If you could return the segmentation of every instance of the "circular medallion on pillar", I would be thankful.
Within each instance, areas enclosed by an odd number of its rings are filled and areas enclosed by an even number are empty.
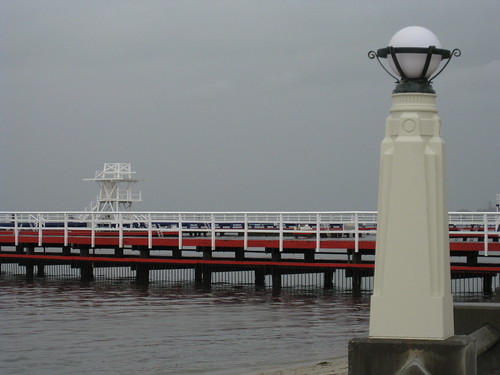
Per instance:
[[[403,122],[402,126],[405,132],[410,133],[414,132],[415,128],[416,130],[416,125],[415,121],[411,119],[408,119]]]

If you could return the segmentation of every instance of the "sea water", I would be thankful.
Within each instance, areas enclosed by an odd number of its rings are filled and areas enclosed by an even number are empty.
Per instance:
[[[0,374],[238,374],[265,369],[317,362],[347,355],[347,343],[350,338],[368,335],[369,295],[353,297],[349,292],[296,287],[283,290],[278,296],[270,290],[255,291],[252,285],[220,285],[210,291],[198,291],[191,284],[135,286],[132,280],[104,281],[83,284],[74,280],[40,279],[28,284],[22,276],[14,277],[2,274],[0,278]]]

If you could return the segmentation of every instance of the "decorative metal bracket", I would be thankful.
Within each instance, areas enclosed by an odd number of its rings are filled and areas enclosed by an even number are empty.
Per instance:
[[[396,80],[396,84],[400,82],[398,77],[397,77],[391,73],[389,71],[380,60],[378,53],[372,50],[368,52],[368,56],[371,60],[372,59],[376,58],[380,65],[387,73],[389,75],[395,79]]]
[[[430,83],[444,70],[451,60],[452,56],[459,57],[462,53],[458,48],[450,52],[449,50],[439,49],[434,46],[430,46],[426,48],[416,47],[394,47],[390,46],[385,48],[377,50],[376,52],[372,50],[368,52],[368,57],[372,59],[376,58],[379,63],[385,71],[399,83],[402,81],[418,81]],[[400,65],[397,55],[399,53],[411,53],[426,54],[426,59],[420,78],[410,79],[406,77]],[[431,59],[433,55],[441,55],[442,60],[447,60],[445,64],[435,75],[430,78],[425,78]],[[401,79],[390,73],[381,61],[380,58],[386,58],[390,55],[392,57],[394,64],[400,75]]]
[[[457,48],[456,48],[451,51],[450,55],[447,60],[444,66],[433,76],[428,80],[431,82],[436,78],[447,66],[451,60],[452,56],[459,57],[461,56],[461,50]]]

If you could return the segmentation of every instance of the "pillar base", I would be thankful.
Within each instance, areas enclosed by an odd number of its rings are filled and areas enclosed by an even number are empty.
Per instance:
[[[448,338],[454,335],[453,324],[453,302],[451,293],[444,296],[429,296],[422,293],[420,295],[403,292],[399,296],[394,294],[386,296],[372,295],[371,300],[369,337],[374,338],[441,340]]]
[[[356,338],[349,341],[349,375],[430,375],[439,374],[476,375],[476,354],[474,340],[468,336],[453,336],[445,340],[399,339]]]

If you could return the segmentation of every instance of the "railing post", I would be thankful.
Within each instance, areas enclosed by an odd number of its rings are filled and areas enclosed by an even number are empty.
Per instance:
[[[151,213],[148,213],[147,217],[148,227],[148,249],[151,249],[152,247],[152,228]]]
[[[183,246],[183,228],[182,217],[182,213],[178,213],[178,246],[179,250],[182,250]]]
[[[211,250],[214,251],[216,247],[215,238],[216,234],[215,225],[215,214],[213,213],[211,213]]]
[[[91,213],[91,247],[93,248],[95,247],[96,223],[96,218],[95,213]]]
[[[66,211],[64,214],[64,246],[66,247],[68,244],[68,214]]]
[[[283,229],[283,213],[279,213],[279,251],[282,252],[283,250],[283,240],[284,236]]]
[[[123,248],[123,213],[119,212],[121,213],[118,213],[118,221],[117,226],[118,224],[119,238],[119,243],[118,247],[121,248]]]
[[[489,240],[488,231],[488,218],[487,214],[484,214],[483,216],[484,234],[484,255],[487,256],[488,256],[488,238]]]
[[[18,246],[19,244],[19,233],[18,224],[17,213],[15,213],[11,215],[13,215],[14,223],[14,230],[15,242],[15,246]]]
[[[248,246],[248,214],[246,213],[244,213],[244,250],[247,250]]]
[[[355,248],[355,252],[358,253],[359,251],[359,220],[358,213],[354,213],[354,230]]]
[[[37,214],[38,233],[38,246],[42,246],[42,217],[40,213]]]
[[[318,252],[320,251],[320,247],[321,231],[320,233],[321,227],[320,228],[321,223],[320,218],[320,213],[316,213],[316,252]]]

